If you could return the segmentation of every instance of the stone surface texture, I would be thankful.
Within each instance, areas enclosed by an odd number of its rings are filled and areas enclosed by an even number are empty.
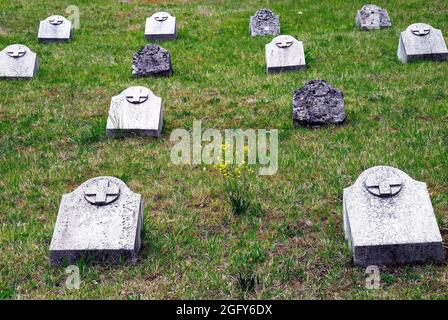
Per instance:
[[[265,36],[272,35],[276,36],[280,34],[280,24],[279,17],[273,14],[273,12],[268,9],[259,9],[255,14],[255,15],[250,17],[250,33],[252,37],[259,36]]]
[[[152,41],[156,41],[160,40],[163,41],[172,40],[176,39],[177,35],[176,18],[166,12],[156,12],[151,17],[147,18],[145,26],[145,39]]]
[[[171,76],[173,71],[172,68],[170,53],[156,44],[148,44],[134,54],[133,60],[132,71],[133,76],[137,77],[158,76]]]
[[[377,265],[396,265],[410,263],[421,263],[430,262],[441,263],[444,259],[444,252],[441,235],[436,220],[426,184],[412,179],[404,172],[388,166],[378,166],[366,170],[359,177],[353,185],[345,189],[343,193],[343,215],[345,236],[348,241],[353,254],[355,264],[360,266]]]
[[[443,61],[448,60],[448,50],[443,36],[441,30],[433,28],[432,26],[422,23],[416,23],[409,26],[400,36],[397,54],[399,60],[405,63],[417,60],[428,60]]]
[[[27,46],[19,44],[14,44],[7,47],[0,52],[0,78],[18,78],[16,79],[24,78],[22,79],[32,78],[37,75],[39,69],[39,65],[38,60],[36,53],[32,52]]]
[[[136,86],[127,89],[118,95],[112,98],[107,123],[106,130],[107,136],[127,136],[131,135],[148,136],[160,137],[163,124],[163,112],[162,99],[152,93],[152,91],[144,87]]]
[[[388,28],[392,26],[388,13],[386,10],[372,4],[367,4],[362,7],[361,10],[358,10],[355,20],[356,25],[359,29],[364,30],[368,30]]]
[[[343,92],[333,87],[324,80],[312,80],[307,83],[301,88],[293,93],[293,119],[295,126],[317,126],[329,124],[337,124],[342,123],[345,119],[344,101]]]
[[[306,69],[305,56],[304,51],[303,42],[299,41],[293,37],[288,35],[276,36],[265,48],[266,52],[266,57],[267,73],[274,73],[288,71],[302,70]]]
[[[38,40],[41,42],[60,42],[69,41],[72,37],[72,23],[64,17],[57,15],[53,15],[42,21],[40,23],[38,34]]]
[[[140,235],[143,219],[143,203],[140,195],[132,192],[122,180],[112,177],[97,177],[87,181],[71,193],[63,195],[50,247],[50,263],[57,266],[66,263],[72,264],[80,258],[84,258],[95,263],[115,263],[123,259],[136,262],[141,243]]]

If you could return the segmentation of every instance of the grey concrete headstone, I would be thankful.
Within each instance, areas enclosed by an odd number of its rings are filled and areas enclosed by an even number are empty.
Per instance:
[[[163,41],[176,39],[177,33],[176,18],[168,13],[166,12],[156,12],[151,17],[147,18],[145,26],[145,37],[147,40],[154,41],[161,40]]]
[[[265,47],[266,51],[266,55],[267,73],[273,73],[306,69],[305,57],[303,45],[303,42],[297,40],[293,37],[288,35],[282,35],[276,37]]]
[[[324,80],[311,80],[302,87],[294,92],[293,97],[293,121],[295,126],[319,126],[329,124],[340,124],[345,120],[344,97],[342,91],[333,87]]]
[[[37,54],[31,51],[27,46],[19,44],[14,44],[7,47],[0,52],[0,78],[22,78],[26,79],[35,77],[39,69],[39,65],[38,61]]]
[[[115,263],[122,259],[136,262],[141,243],[140,235],[143,221],[143,203],[141,195],[131,191],[122,180],[113,177],[95,177],[85,182],[74,191],[63,195],[50,247],[50,261],[52,265],[61,265],[66,262],[70,264],[81,258],[97,263]]]
[[[343,215],[345,236],[348,241],[353,254],[355,264],[360,266],[377,265],[390,265],[431,262],[440,263],[444,261],[444,251],[441,236],[434,213],[427,187],[425,183],[414,180],[401,170],[386,166],[378,166],[366,170],[361,174],[353,185],[343,190]]]
[[[272,35],[276,36],[280,34],[280,24],[279,17],[273,14],[273,12],[268,9],[259,9],[255,14],[255,15],[250,17],[250,33],[252,37],[259,36],[263,36]]]
[[[63,42],[71,40],[72,36],[72,23],[64,17],[59,15],[53,15],[42,21],[40,23],[38,34],[38,40],[41,42]]]
[[[172,68],[171,59],[170,53],[156,44],[148,44],[139,50],[138,52],[134,54],[132,68],[132,75],[136,77],[161,76],[171,76],[173,72]]]
[[[441,30],[433,28],[432,26],[422,23],[416,23],[409,26],[405,31],[401,33],[398,46],[397,55],[400,61],[404,63],[410,62],[416,60],[428,60],[443,61],[448,60],[448,50],[443,36]]]
[[[126,136],[130,135],[149,136],[160,137],[163,125],[163,112],[162,99],[152,93],[152,91],[144,87],[136,86],[127,89],[118,95],[112,98],[108,117],[106,130],[107,136]]]
[[[361,30],[368,30],[388,28],[392,26],[388,13],[386,10],[372,4],[367,4],[362,7],[361,10],[358,10],[355,20],[356,26]]]

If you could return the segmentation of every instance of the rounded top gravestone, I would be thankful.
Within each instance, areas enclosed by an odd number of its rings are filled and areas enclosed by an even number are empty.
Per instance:
[[[400,36],[397,53],[399,60],[405,63],[415,60],[430,60],[443,61],[448,60],[448,50],[443,36],[441,30],[432,27],[431,25],[423,23],[414,23],[407,27],[405,31],[400,34]]]
[[[41,42],[58,42],[67,41],[72,38],[72,24],[69,20],[62,16],[58,15],[53,15],[40,22],[38,34],[38,40]]]
[[[343,215],[345,236],[349,243],[352,251],[355,264],[360,266],[375,265],[391,265],[407,263],[423,263],[429,261],[440,263],[444,258],[442,240],[435,216],[426,184],[413,179],[401,170],[388,166],[377,166],[368,169],[361,173],[354,184],[343,191]]]
[[[296,126],[316,126],[328,124],[337,124],[341,123],[345,120],[344,99],[342,91],[334,88],[324,80],[312,80],[307,83],[301,88],[293,93],[293,121]]]
[[[269,43],[265,46],[266,56],[267,73],[273,73],[306,69],[305,57],[304,53],[303,42],[299,41],[293,37],[288,35],[281,35],[276,37]]]
[[[170,76],[172,73],[172,67],[171,62],[170,53],[156,44],[148,44],[135,53],[133,59],[132,72],[133,76],[137,77],[156,76]]]
[[[20,44],[13,44],[0,51],[0,78],[33,78],[37,73],[39,68],[38,59],[36,53],[32,52],[27,46]]]
[[[261,9],[256,12],[254,16],[251,16],[250,21],[250,30],[251,36],[259,36],[276,35],[280,35],[280,24],[279,17],[275,15],[271,10],[267,9]]]
[[[100,176],[86,181],[71,193],[65,194],[62,197],[50,247],[50,260],[53,265],[60,265],[66,261],[72,263],[82,257],[94,260],[94,262],[117,262],[124,258],[136,262],[138,252],[140,248],[140,234],[143,217],[143,202],[140,194],[132,192],[123,181],[117,178],[108,176]]]
[[[177,33],[176,18],[167,12],[162,11],[154,13],[151,17],[146,19],[145,30],[145,38],[148,40],[153,41],[162,40],[160,41],[172,40],[176,39]]]
[[[109,111],[109,115],[107,120],[106,131],[107,136],[130,136],[134,135],[145,136],[151,136],[160,137],[163,125],[163,112],[162,99],[154,94],[150,89],[140,86],[135,86],[128,88],[116,96],[112,97]]]
[[[367,30],[387,28],[391,27],[392,25],[387,11],[375,5],[371,4],[367,4],[362,7],[357,13],[356,18],[356,25],[362,30]]]

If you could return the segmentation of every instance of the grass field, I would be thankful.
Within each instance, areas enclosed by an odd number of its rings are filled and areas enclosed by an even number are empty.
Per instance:
[[[365,3],[361,0],[197,1],[49,1],[1,0],[0,5],[0,49],[12,43],[24,43],[39,55],[41,69],[36,79],[29,81],[0,81],[0,299],[60,299],[64,298],[141,299],[226,299],[230,298],[269,299],[448,299],[448,265],[381,268],[382,286],[380,290],[365,290],[365,269],[354,267],[342,230],[342,190],[353,183],[363,170],[376,165],[390,165],[401,169],[414,178],[427,183],[442,235],[448,241],[448,63],[420,62],[404,65],[396,57],[399,33],[414,22],[425,22],[441,30],[448,41],[448,4],[447,0],[375,1],[389,12],[393,25],[391,29],[372,32],[357,31],[354,27],[355,12]],[[48,251],[61,197],[92,177],[109,174],[121,179],[145,200],[143,245],[137,265],[102,266],[79,263],[82,281],[80,290],[66,290],[64,268],[49,267]],[[194,120],[202,120],[203,128],[279,129],[279,172],[273,176],[250,176],[252,200],[261,205],[261,212],[236,216],[231,212],[229,200],[223,190],[223,178],[211,165],[175,166],[170,161],[170,132],[177,128],[191,129]],[[160,139],[106,139],[105,127],[111,97],[133,85],[145,85],[164,100],[165,116],[163,134]],[[261,7],[268,7],[280,15],[282,32],[304,41],[308,71],[265,76],[264,47],[271,37],[250,38],[248,17]],[[291,116],[292,92],[314,78],[324,79],[344,91],[347,119],[343,126],[317,129],[293,128]],[[171,52],[174,71],[173,77],[133,79],[131,73],[132,54],[147,43],[143,37],[145,18],[161,9],[171,12],[178,20],[178,40],[161,44]],[[76,30],[74,41],[63,44],[38,44],[37,36],[38,21],[52,14],[65,14],[65,7],[74,4],[80,8],[82,29]],[[257,280],[254,289],[245,291],[238,283],[238,275],[247,270]]]

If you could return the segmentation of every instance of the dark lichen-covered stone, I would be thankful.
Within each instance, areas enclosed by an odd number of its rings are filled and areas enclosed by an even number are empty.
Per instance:
[[[375,5],[371,4],[367,4],[362,7],[357,13],[356,20],[356,24],[359,29],[363,30],[367,30],[388,28],[392,26],[389,16],[387,11]]]
[[[342,91],[334,88],[324,80],[311,80],[301,88],[293,93],[293,119],[295,126],[316,126],[330,124],[337,124],[342,123],[345,119],[344,100]]]
[[[170,54],[167,50],[162,48],[156,44],[148,44],[134,54],[133,60],[132,71],[133,76],[137,77],[158,76],[168,76],[172,75],[172,66],[171,61]]]
[[[259,9],[255,15],[250,17],[250,32],[252,37],[259,36],[263,36],[272,35],[276,36],[280,34],[280,24],[279,17],[273,14],[273,12],[267,9]]]

